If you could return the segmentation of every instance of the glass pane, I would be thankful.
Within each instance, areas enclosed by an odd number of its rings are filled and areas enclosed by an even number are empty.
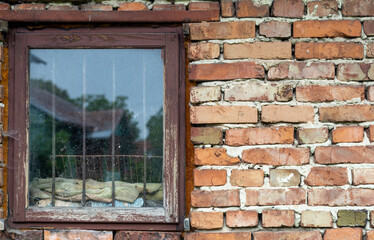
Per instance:
[[[163,78],[164,67],[161,49],[30,49],[30,75],[29,92],[30,96],[29,125],[29,206],[105,207],[163,207]]]

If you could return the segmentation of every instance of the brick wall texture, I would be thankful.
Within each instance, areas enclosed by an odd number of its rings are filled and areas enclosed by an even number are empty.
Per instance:
[[[191,126],[191,141],[194,145],[194,162],[193,179],[194,191],[185,193],[192,199],[189,217],[192,230],[184,233],[183,238],[189,240],[237,240],[241,239],[268,240],[374,240],[374,17],[374,0],[223,0],[211,2],[195,2],[177,1],[176,5],[164,2],[119,2],[74,4],[30,3],[0,4],[0,9],[13,11],[54,10],[140,11],[220,10],[220,19],[213,22],[198,22],[185,24],[187,45],[188,71],[187,81],[194,83],[190,91],[189,113]],[[6,230],[2,234],[10,239],[33,239],[26,236],[33,236],[37,239],[119,239],[182,239],[179,234],[153,233],[72,230],[68,231],[46,230],[28,230],[20,231]]]

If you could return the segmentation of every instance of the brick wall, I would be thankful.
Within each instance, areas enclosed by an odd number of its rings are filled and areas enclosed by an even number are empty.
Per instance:
[[[374,86],[371,82],[374,78],[374,0],[235,0],[222,0],[218,2],[179,2],[175,5],[165,2],[118,2],[58,4],[46,3],[0,4],[0,8],[4,10],[101,10],[109,11],[158,10],[220,10],[220,20],[215,22],[190,23],[184,28],[190,31],[186,33],[188,65],[188,80],[193,86],[190,90],[190,105],[191,141],[194,145],[193,176],[187,174],[186,185],[193,184],[192,192],[187,186],[187,200],[191,230],[183,235],[187,240],[244,239],[266,240],[275,239],[374,240],[374,180]],[[171,233],[108,232],[77,230],[62,231],[22,230],[6,229],[0,236],[5,239],[73,239],[180,239],[180,235]],[[0,181],[6,193],[6,182]],[[5,66],[2,77],[7,79]],[[0,99],[4,95],[1,88]]]

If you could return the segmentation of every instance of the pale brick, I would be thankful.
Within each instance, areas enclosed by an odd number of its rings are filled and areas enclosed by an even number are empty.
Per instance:
[[[357,168],[352,170],[353,185],[368,184],[374,184],[374,168]]]
[[[217,186],[224,185],[226,184],[226,180],[227,174],[226,170],[205,169],[204,169],[194,169],[194,186]]]
[[[194,155],[194,161],[195,165],[233,165],[240,162],[239,158],[235,157],[231,157],[226,153],[226,149],[222,148],[195,148]]]
[[[113,232],[111,231],[101,231],[81,230],[44,230],[44,239],[47,240],[59,239],[60,240],[81,239],[104,240],[112,240],[113,238]]]
[[[52,5],[48,7],[48,10],[59,11],[64,11],[79,10],[79,7],[75,5]]]
[[[355,142],[361,142],[363,141],[364,133],[364,128],[361,126],[342,126],[340,127],[335,127],[337,128],[332,131],[332,142],[335,143]]]
[[[184,11],[186,10],[186,6],[183,4],[154,4],[152,8],[152,10],[157,11]]]
[[[258,119],[258,115],[257,108],[253,107],[241,106],[191,106],[190,111],[190,119],[192,124],[197,124],[220,123],[257,123]]]
[[[373,102],[374,100],[374,86],[369,86],[367,92],[367,100]]]
[[[295,45],[295,55],[296,59],[337,59],[346,58],[359,59],[363,59],[364,55],[364,49],[362,43],[346,42],[297,42]]]
[[[210,191],[206,191],[194,190],[191,194],[191,205],[194,207],[235,207],[240,206],[240,203],[239,190],[224,190]]]
[[[223,134],[222,129],[218,128],[206,127],[191,127],[191,141],[195,144],[222,144]]]
[[[363,27],[364,33],[368,36],[374,36],[374,21],[372,20],[367,20],[363,22]]]
[[[228,44],[224,44],[224,59],[241,59],[245,58],[254,59],[292,59],[292,49],[291,51],[292,46],[291,42],[255,42],[253,43],[248,43]]]
[[[311,106],[300,106],[278,105],[265,105],[267,106],[262,106],[261,121],[268,123],[286,122],[293,123],[299,123],[314,122],[314,108]]]
[[[306,144],[323,143],[327,141],[329,132],[327,127],[322,127],[324,128],[306,128],[298,129],[297,132],[297,136],[299,144]]]
[[[331,213],[326,211],[302,211],[301,214],[301,226],[304,227],[316,227],[321,228],[332,227],[333,225],[333,221]]]
[[[270,231],[264,232],[260,231],[258,232],[254,232],[253,234],[254,240],[292,240],[322,240],[321,232],[317,231]]]
[[[191,222],[191,227],[199,229],[218,229],[223,227],[223,213],[221,212],[191,212],[191,218],[190,216]]]
[[[325,0],[321,1],[316,1],[308,2],[307,5],[307,13],[311,16],[324,17],[337,15],[339,11],[339,9],[338,2],[335,0]]]
[[[215,43],[190,43],[188,47],[188,56],[190,60],[194,61],[198,60],[211,59],[218,58],[220,54],[220,48],[219,44]]]
[[[84,11],[112,11],[113,9],[113,7],[111,5],[107,4],[82,4],[80,7],[81,10]]]
[[[343,2],[342,9],[342,15],[345,16],[374,16],[374,2],[371,0],[346,0]]]
[[[336,229],[328,229],[325,231],[324,240],[362,240],[363,235],[362,230],[361,228],[340,228]]]
[[[306,185],[313,186],[339,186],[349,184],[348,177],[348,173],[347,168],[333,167],[313,167],[307,177],[304,181]]]
[[[342,189],[338,188],[328,189],[321,188],[319,189],[313,188],[308,190],[308,205],[313,206],[369,206],[374,205],[374,189],[361,189],[363,188],[355,189]]]
[[[280,210],[266,209],[262,211],[262,226],[266,228],[267,227],[291,227],[294,225],[295,219],[295,214],[293,210]]]
[[[23,4],[18,4],[13,6],[13,10],[45,10],[45,4],[39,3],[21,3]]]
[[[251,232],[213,232],[215,233],[207,232],[186,232],[185,235],[185,239],[188,240],[251,240]]]
[[[298,205],[306,203],[306,190],[301,188],[287,188],[285,189],[262,189],[258,190],[250,189],[246,189],[246,206],[257,206],[280,205]]]
[[[218,86],[210,86],[204,87],[206,86],[202,87],[191,87],[190,96],[190,102],[193,103],[197,103],[210,102],[219,101],[221,98],[221,88]]]
[[[350,163],[374,163],[374,158],[371,156],[374,156],[374,146],[332,146],[328,147],[317,147],[315,150],[315,162],[321,164],[329,164]]]
[[[346,81],[363,81],[374,80],[374,64],[362,63],[345,63],[343,64],[339,64],[338,67],[338,72],[337,77],[339,80]]]
[[[274,37],[275,38],[289,38],[291,35],[291,24],[287,22],[273,21],[267,21],[269,22],[264,22],[260,23],[259,28],[259,34],[267,37],[270,38]]]
[[[190,30],[190,36],[191,40],[199,40],[222,39],[234,39],[251,38],[255,37],[255,21],[236,21],[234,22],[215,22],[193,23],[189,24]]]
[[[312,63],[308,64],[301,62],[285,62],[287,63],[282,63],[275,66],[269,68],[268,75],[268,79],[271,80],[294,79],[294,80],[315,79],[334,79],[335,75],[335,67],[333,63]]]
[[[298,186],[300,183],[300,173],[295,169],[270,169],[269,178],[269,182],[271,187],[285,187]]]
[[[243,169],[245,170],[232,170],[231,173],[230,182],[232,186],[249,187],[259,187],[263,186],[264,182],[264,174],[263,170]]]
[[[227,212],[226,213],[226,225],[229,227],[234,227],[232,228],[241,227],[253,227],[258,225],[258,215],[257,211],[229,211]]]
[[[367,43],[366,52],[366,57],[369,58],[374,58],[374,43]]]
[[[242,154],[242,158],[244,162],[251,163],[251,164],[268,165],[282,166],[287,165],[301,165],[309,163],[309,148],[254,148],[252,149],[244,150]]]
[[[300,86],[296,87],[296,100],[302,102],[322,102],[339,101],[343,101],[356,100],[360,101],[365,99],[365,86],[358,86],[336,85],[323,85],[325,86],[317,85],[306,85],[304,86]]]

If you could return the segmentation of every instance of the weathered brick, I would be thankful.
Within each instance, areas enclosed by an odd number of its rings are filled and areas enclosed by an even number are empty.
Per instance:
[[[291,42],[255,42],[253,43],[246,43],[228,44],[224,44],[224,59],[240,59],[244,58],[257,59],[292,59],[292,49],[291,51],[292,46]]]
[[[82,4],[80,7],[81,10],[86,11],[112,11],[113,9],[114,8],[110,5],[106,4]]]
[[[364,100],[365,98],[365,86],[358,86],[336,85],[305,85],[296,87],[296,100],[300,102],[324,102],[335,101]]]
[[[320,227],[318,228],[332,227],[333,225],[333,221],[331,213],[326,211],[302,211],[301,214],[301,226],[304,227]]]
[[[295,214],[293,210],[280,210],[266,209],[262,211],[262,226],[266,228],[267,227],[291,227],[294,225],[295,219]]]
[[[361,189],[363,188],[355,189],[342,189],[338,188],[328,189],[321,188],[317,189],[313,188],[308,190],[308,205],[313,206],[370,206],[374,204],[374,189]]]
[[[256,78],[263,79],[265,76],[265,72],[263,66],[252,62],[239,62],[235,63],[226,63],[204,64],[194,64],[189,66],[189,79],[197,81],[216,80],[226,80],[248,78]]]
[[[371,0],[346,0],[343,2],[342,9],[342,15],[345,16],[374,16],[374,2]]]
[[[328,139],[328,128],[326,127],[322,127],[324,128],[302,128],[297,130],[297,137],[299,144],[307,144],[322,143],[327,141]]]
[[[189,2],[188,5],[188,9],[191,10],[209,10],[213,11],[215,10],[219,11],[220,10],[220,6],[219,2]]]
[[[313,167],[307,177],[304,181],[306,185],[313,186],[339,186],[347,184],[349,184],[348,177],[348,172],[346,168],[334,167]]]
[[[188,47],[188,55],[189,59],[193,61],[207,59],[211,59],[218,58],[220,54],[220,48],[219,44],[215,43],[190,43]]]
[[[251,38],[255,37],[255,21],[236,21],[234,22],[219,22],[193,23],[189,24],[190,30],[190,36],[191,40],[199,40],[222,39],[232,39]]]
[[[294,127],[268,127],[266,128],[258,128],[236,129],[230,129],[226,130],[226,139],[225,144],[233,146],[247,145],[270,144],[289,144],[293,143],[294,139]]]
[[[2,168],[0,168],[0,186],[1,188],[4,184],[4,169]]]
[[[8,23],[9,22],[0,20],[0,32],[5,32],[9,31],[8,30]],[[4,35],[1,33],[0,34],[0,41],[4,41]],[[1,61],[5,60],[3,58],[3,46],[1,46],[1,49],[2,53],[1,51],[2,56],[1,57]],[[0,66],[1,68],[1,64]]]
[[[369,86],[367,92],[367,97],[368,101],[374,101],[374,86]]]
[[[194,155],[194,161],[195,165],[233,165],[240,162],[239,158],[235,157],[231,157],[226,153],[226,149],[222,148],[195,148]]]
[[[199,103],[208,102],[219,101],[221,98],[221,90],[220,86],[207,86],[202,87],[198,86],[200,87],[191,87],[190,94],[190,102],[193,103]]]
[[[191,124],[197,124],[218,123],[256,123],[258,120],[258,113],[256,107],[238,106],[191,106],[190,111]]]
[[[357,168],[352,170],[353,185],[368,184],[374,184],[374,168]]]
[[[293,37],[296,38],[330,37],[361,37],[361,22],[357,20],[330,20],[324,21],[312,20],[307,21],[299,21],[293,23]]]
[[[319,110],[319,117],[320,121],[325,122],[357,122],[374,121],[374,106],[370,105],[346,105],[344,106],[324,107],[320,107]]]
[[[260,35],[263,35],[269,38],[273,38],[271,37],[278,38],[289,38],[291,35],[291,24],[287,22],[273,21],[267,21],[269,22],[264,22],[260,23],[259,27],[259,31]]]
[[[270,186],[273,187],[283,187],[298,186],[300,183],[300,173],[295,169],[270,169],[269,180]]]
[[[199,229],[218,229],[223,227],[223,213],[221,212],[191,212],[190,215],[191,223],[191,227]]]
[[[366,52],[366,57],[369,58],[374,58],[374,43],[367,43]]]
[[[301,165],[309,163],[309,148],[254,148],[252,149],[248,149],[243,151],[242,156],[243,161],[248,163],[264,165],[274,165],[278,166],[289,165]]]
[[[232,0],[221,0],[221,16],[224,17],[233,17],[235,14],[235,8],[234,4]]]
[[[328,229],[325,231],[324,240],[362,240],[363,235],[362,233],[362,229],[360,228],[338,228],[336,229]]]
[[[10,10],[10,4],[6,3],[2,2],[4,3],[0,3],[0,10]]]
[[[258,225],[258,215],[257,211],[243,211],[237,210],[239,211],[230,211],[226,212],[226,225],[229,227],[253,227]]]
[[[270,231],[266,232],[260,231],[258,232],[254,232],[253,234],[254,240],[265,240],[276,239],[280,240],[283,239],[308,240],[322,240],[321,232],[317,231]]]
[[[144,3],[138,2],[124,2],[119,5],[118,11],[143,11],[148,10],[148,8]]]
[[[197,186],[217,186],[224,185],[226,184],[226,180],[227,174],[226,170],[206,169],[194,169],[194,185]]]
[[[21,3],[23,4],[18,4],[13,6],[13,10],[45,10],[45,4],[39,3]]]
[[[303,62],[285,62],[287,63],[282,63],[275,66],[269,68],[268,75],[268,79],[271,80],[293,79],[297,80],[312,79],[334,79],[335,75],[335,67],[333,63],[312,63],[308,64]]]
[[[191,141],[195,144],[222,144],[223,134],[222,129],[218,128],[206,127],[191,127]]]
[[[345,58],[362,59],[364,56],[364,49],[362,43],[346,42],[299,42],[295,44],[295,55],[296,59],[336,59]]]
[[[156,240],[160,239],[165,240],[181,240],[181,233],[177,232],[160,232],[152,231],[154,232],[140,231],[118,231],[115,235],[115,236],[114,240],[125,240],[123,239],[130,240],[141,240],[145,239],[150,240]]]
[[[48,7],[48,10],[60,11],[64,11],[79,10],[79,7],[75,5],[52,5]]]
[[[363,22],[363,27],[364,33],[368,36],[374,36],[374,20],[366,20],[364,21]]]
[[[338,227],[348,226],[350,227],[359,226],[363,227],[366,225],[367,213],[366,211],[344,210],[339,210],[337,214],[338,217],[337,224]]]
[[[357,81],[374,80],[374,64],[358,63],[347,63],[345,64],[339,64],[338,67],[338,71],[337,78],[340,80],[344,81],[348,81],[352,80]]]
[[[183,4],[154,4],[152,8],[152,10],[159,11],[182,11],[186,10],[186,6]]]
[[[46,239],[48,238],[43,238],[43,230],[19,230],[7,229],[5,232],[3,231],[0,232],[0,239],[9,240],[9,239],[13,240],[41,240]]]
[[[298,18],[303,16],[304,12],[304,4],[302,0],[274,0],[273,2],[272,11],[272,15],[278,17],[285,17]]]
[[[315,151],[315,163],[326,164],[351,163],[374,163],[374,158],[371,156],[374,156],[374,146],[352,146],[348,147],[342,146],[332,146],[328,147],[317,147]]]
[[[314,108],[311,106],[299,106],[279,105],[267,105],[262,107],[261,121],[269,123],[284,122],[294,123],[313,122],[314,120]]]
[[[191,205],[194,207],[229,207],[240,206],[239,191],[240,190],[226,190],[210,191],[206,191],[194,190],[191,194]]]
[[[288,188],[284,189],[264,189],[258,190],[250,189],[246,189],[246,206],[256,206],[279,205],[297,205],[306,203],[306,193],[305,189],[299,188]]]
[[[211,191],[207,191],[193,190],[191,193],[191,206],[194,207],[211,207],[213,204],[213,195]]]
[[[293,97],[293,85],[288,83],[271,84],[267,83],[263,83],[251,82],[252,83],[231,84],[224,89],[224,99],[227,101],[283,101],[281,102],[291,101]]]
[[[251,240],[251,232],[221,232],[217,233],[205,232],[186,232],[185,235],[185,240]]]
[[[269,16],[269,5],[265,4],[257,4],[252,1],[252,0],[240,0],[236,1],[236,14],[238,18],[249,17],[264,17]]]
[[[44,230],[44,239],[47,240],[59,239],[60,240],[81,239],[104,240],[112,240],[113,238],[113,232],[111,231],[102,231],[82,230]]]
[[[231,173],[230,182],[232,186],[249,187],[259,187],[263,186],[264,182],[264,174],[263,170],[243,169],[245,170],[232,170]]]
[[[333,143],[356,142],[361,142],[363,141],[364,133],[364,128],[361,126],[342,126],[340,127],[335,127],[337,128],[332,131],[332,139]]]
[[[321,1],[316,1],[308,2],[307,5],[307,13],[312,16],[323,17],[337,15],[339,10],[339,8],[338,4],[336,0],[325,0]]]
[[[370,125],[369,128],[368,134],[369,133],[368,135],[370,142],[374,142],[374,125]]]

